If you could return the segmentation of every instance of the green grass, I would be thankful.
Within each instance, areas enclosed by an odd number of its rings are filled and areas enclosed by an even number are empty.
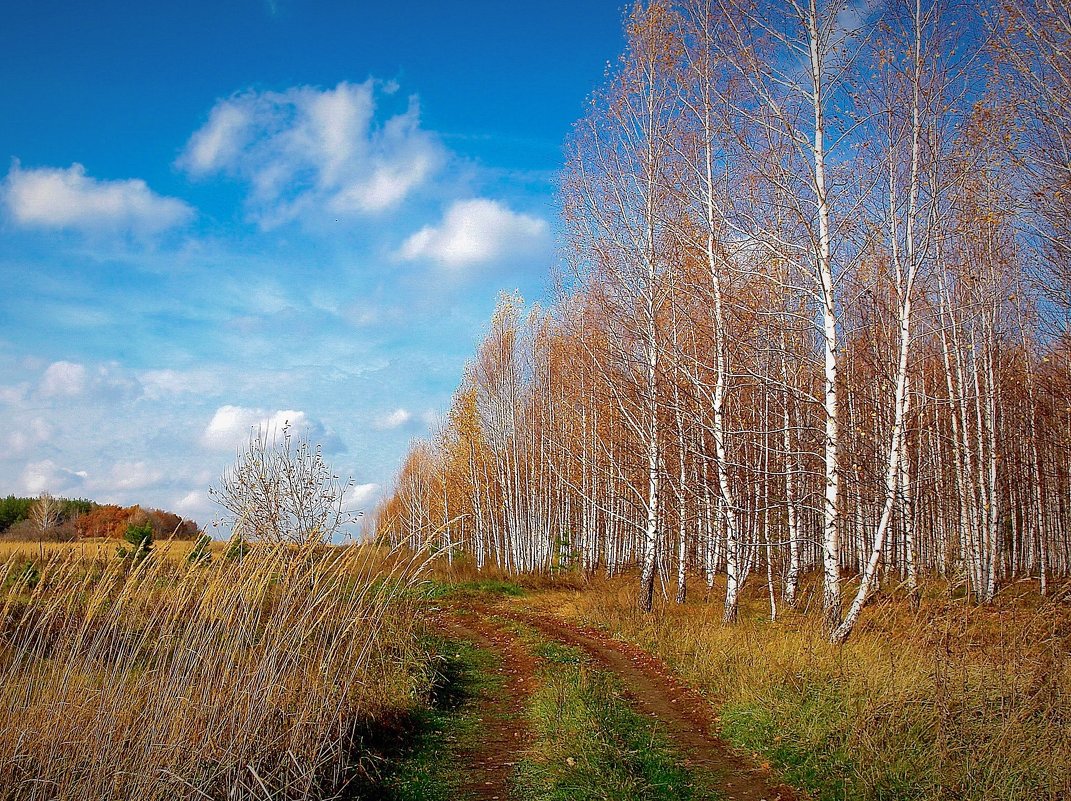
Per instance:
[[[499,579],[479,579],[460,581],[451,581],[432,578],[412,583],[393,578],[383,578],[376,582],[378,589],[396,596],[419,601],[438,601],[450,599],[490,600],[503,597],[522,597],[527,591],[521,585],[511,581]]]
[[[527,592],[523,587],[514,582],[498,579],[481,579],[456,582],[441,581],[432,579],[421,583],[415,589],[422,597],[432,600],[451,598],[477,598],[481,596],[492,597],[521,597]]]
[[[742,750],[763,754],[789,784],[807,789],[819,801],[862,799],[869,801],[903,801],[941,799],[1001,799],[1023,801],[1064,798],[1057,787],[1068,778],[1045,768],[1044,762],[1063,746],[1050,735],[1067,701],[1054,702],[1032,687],[1026,701],[982,671],[967,674],[954,693],[941,694],[927,687],[924,676],[913,684],[901,677],[902,667],[882,677],[874,664],[860,663],[823,676],[809,670],[798,670],[790,681],[757,683],[734,693],[720,708],[723,736]]]
[[[846,707],[849,697],[844,688],[833,680],[767,690],[761,701],[727,703],[721,709],[722,734],[738,748],[766,755],[782,777],[792,785],[807,788],[817,799],[841,799],[868,798],[877,801],[899,801],[933,798],[940,789],[925,780],[935,770],[930,753],[919,745],[927,739],[927,731],[907,729],[922,724],[910,718],[886,716],[886,720],[874,720],[863,731],[853,729],[853,710]],[[879,751],[884,757],[879,764],[867,764],[861,757],[860,740],[863,736],[869,738],[865,753]]]
[[[479,738],[481,724],[475,712],[476,701],[482,695],[500,692],[503,681],[495,670],[497,662],[494,654],[465,641],[439,639],[429,644],[437,656],[437,675],[432,683],[433,689],[427,704],[413,712],[402,728],[402,747],[387,755],[388,765],[378,780],[354,791],[358,798],[380,801],[455,801],[464,797],[461,793],[462,775],[457,768],[464,763],[463,753]]]
[[[843,720],[818,699],[799,698],[798,716],[790,718],[796,725],[790,728],[785,725],[786,717],[762,703],[728,704],[721,709],[722,735],[739,749],[766,755],[784,779],[793,786],[806,787],[820,799],[852,798],[856,796],[848,792],[849,778],[855,771],[855,763],[846,747],[846,733],[838,731]]]
[[[711,776],[694,773],[683,767],[682,760],[651,721],[631,709],[615,676],[592,665],[588,657],[578,649],[542,639],[524,626],[513,626],[543,664],[542,683],[531,699],[529,716],[536,742],[515,770],[517,795],[527,801],[582,801],[598,799],[628,801],[701,801],[718,799]]]

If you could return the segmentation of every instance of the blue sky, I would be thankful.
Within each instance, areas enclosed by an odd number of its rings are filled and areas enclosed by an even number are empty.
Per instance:
[[[556,184],[564,138],[622,44],[620,6],[610,2],[341,3],[337,2],[58,3],[9,4],[0,33],[0,170],[0,415],[0,494],[51,493],[172,509],[206,524],[217,514],[206,494],[254,425],[287,421],[325,446],[334,467],[356,481],[355,504],[366,508],[392,479],[411,437],[427,434],[446,407],[500,292],[518,290],[530,301],[545,295],[557,256]]]

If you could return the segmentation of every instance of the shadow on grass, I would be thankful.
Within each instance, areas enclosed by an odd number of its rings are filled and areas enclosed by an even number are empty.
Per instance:
[[[464,798],[461,789],[463,754],[476,740],[480,723],[475,713],[476,703],[480,696],[495,691],[500,681],[494,671],[495,655],[464,641],[438,639],[430,643],[436,669],[425,704],[389,721],[380,720],[364,725],[355,738],[355,750],[360,756],[358,773],[341,798],[360,801],[460,801]]]

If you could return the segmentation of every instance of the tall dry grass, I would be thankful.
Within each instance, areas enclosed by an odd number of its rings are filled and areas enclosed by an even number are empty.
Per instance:
[[[0,799],[297,799],[333,797],[363,768],[355,737],[368,722],[413,702],[422,686],[425,663],[416,646],[416,618],[404,588],[417,571],[405,559],[390,559],[371,547],[303,549],[255,547],[238,562],[219,558],[208,564],[188,564],[158,552],[142,560],[54,556],[46,563],[31,567],[19,556],[0,567]]]
[[[774,624],[760,586],[745,601],[738,626],[723,627],[717,590],[709,603],[697,598],[682,607],[663,602],[651,616],[636,611],[633,583],[627,580],[593,584],[587,591],[558,593],[536,601],[589,625],[600,626],[656,652],[709,697],[719,711],[721,731],[739,747],[771,762],[787,780],[823,799],[971,799],[991,801],[1036,801],[1071,797],[1071,586],[1044,600],[1026,585],[1003,592],[994,604],[980,608],[950,597],[945,586],[931,583],[917,612],[907,602],[887,595],[872,603],[851,641],[841,648],[827,643],[818,614],[785,611]]]

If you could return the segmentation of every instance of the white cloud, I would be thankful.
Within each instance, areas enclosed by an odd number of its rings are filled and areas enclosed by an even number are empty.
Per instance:
[[[187,518],[197,521],[202,528],[209,527],[209,523],[215,515],[219,514],[219,508],[204,490],[191,490],[173,501],[171,508],[177,513]]]
[[[2,186],[3,198],[14,220],[21,225],[46,228],[67,228],[90,232],[127,232],[139,235],[151,235],[189,222],[194,216],[193,208],[181,200],[156,194],[140,179],[101,181],[87,176],[84,166],[77,163],[66,169],[55,168],[23,169],[17,164],[12,167]]]
[[[19,404],[24,400],[30,388],[29,382],[22,382],[13,386],[0,386],[0,403],[11,405]]]
[[[40,394],[45,397],[73,397],[83,394],[87,387],[87,370],[83,365],[66,361],[59,361],[52,364],[44,371],[39,390]]]
[[[396,429],[410,422],[412,418],[412,413],[403,408],[397,408],[391,412],[381,416],[375,421],[375,428],[383,430]]]
[[[124,491],[140,490],[158,485],[166,479],[165,473],[161,469],[146,461],[126,461],[113,464],[108,477],[93,482],[94,486],[99,484],[102,489],[109,491]]]
[[[411,324],[413,317],[413,312],[411,308],[397,304],[382,304],[372,301],[356,300],[339,307],[338,313],[341,317],[353,326],[361,328],[376,326],[405,326]]]
[[[297,410],[282,410],[274,412],[232,405],[224,405],[217,409],[202,435],[202,444],[208,447],[218,449],[230,449],[245,443],[252,434],[259,430],[263,431],[270,437],[280,433],[285,426],[289,426],[293,433],[300,435],[308,425],[309,421],[305,412]]]
[[[237,99],[218,103],[210,113],[208,122],[190,138],[179,164],[193,175],[204,175],[225,169],[240,158],[243,145],[250,136],[253,123],[252,108]]]
[[[48,366],[43,373],[37,391],[41,398],[80,398],[90,394],[100,397],[109,397],[114,398],[137,387],[126,372],[113,363],[99,365],[91,370],[82,364],[66,361],[57,361]]]
[[[345,447],[336,435],[332,433],[319,421],[300,410],[289,410],[269,411],[232,405],[225,405],[218,408],[203,432],[201,442],[205,447],[216,450],[232,450],[248,442],[250,435],[262,430],[269,438],[281,436],[284,427],[288,427],[293,436],[300,438],[304,437],[314,444],[319,444],[326,453],[345,451]]]
[[[418,103],[411,97],[407,109],[377,124],[377,82],[370,80],[358,85],[343,82],[328,91],[305,86],[278,92],[245,92],[217,102],[204,126],[193,134],[177,164],[195,177],[224,174],[249,184],[248,211],[264,227],[272,227],[311,213],[338,215],[370,214],[394,207],[428,179],[443,160],[443,150],[435,137],[420,127]],[[389,87],[381,87],[380,94],[390,94]]]
[[[57,465],[51,460],[45,460],[27,464],[21,476],[21,483],[23,491],[30,495],[36,495],[42,492],[49,492],[55,495],[66,495],[77,494],[84,484],[88,476],[87,471],[74,471]]]
[[[5,445],[8,454],[19,455],[27,452],[40,445],[49,441],[52,435],[51,426],[44,420],[40,418],[34,418],[27,424],[15,424],[7,435]]]
[[[167,369],[141,371],[137,376],[137,381],[141,385],[143,396],[150,400],[158,400],[179,395],[209,392],[213,385],[213,376],[208,370],[179,371]]]
[[[410,236],[402,246],[399,255],[406,260],[425,258],[452,267],[488,262],[504,256],[527,256],[535,252],[547,242],[548,226],[544,220],[510,210],[498,202],[486,199],[472,199],[454,203],[447,211],[441,224],[436,227],[428,226]]]
[[[367,483],[365,484],[357,484],[350,487],[345,494],[343,500],[343,507],[354,512],[358,510],[364,511],[379,494],[380,486],[378,483]]]

